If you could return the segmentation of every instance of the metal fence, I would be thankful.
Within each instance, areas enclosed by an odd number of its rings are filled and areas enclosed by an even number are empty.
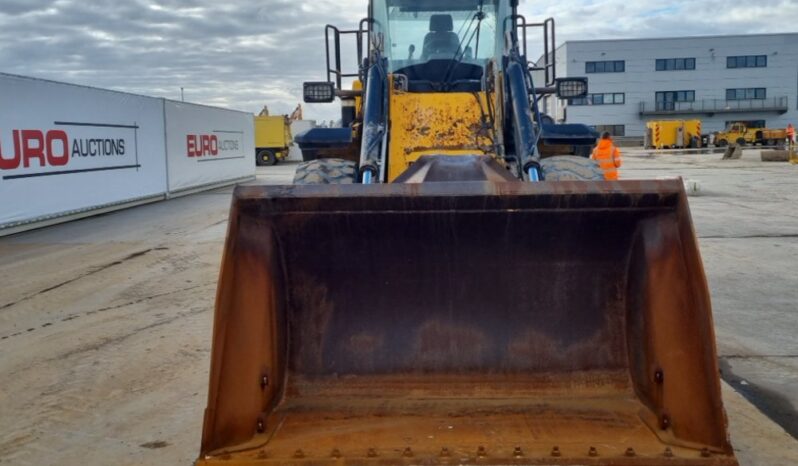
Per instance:
[[[763,99],[735,100],[715,99],[707,99],[690,102],[640,102],[640,115],[648,115],[704,113],[708,114],[750,112],[772,112],[785,113],[789,110],[788,103],[788,96]]]

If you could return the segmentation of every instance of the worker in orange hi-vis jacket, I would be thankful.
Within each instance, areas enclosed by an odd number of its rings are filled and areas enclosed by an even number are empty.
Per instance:
[[[787,127],[787,137],[789,141],[790,145],[795,144],[796,141],[795,136],[795,130],[794,126],[790,123]]]
[[[603,171],[606,180],[618,180],[618,170],[622,165],[621,151],[614,145],[610,133],[604,131],[597,146],[592,153],[591,158],[597,161]]]

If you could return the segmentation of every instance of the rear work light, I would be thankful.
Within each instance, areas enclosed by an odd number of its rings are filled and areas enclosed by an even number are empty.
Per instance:
[[[303,85],[303,98],[306,103],[329,103],[334,101],[335,95],[335,85],[331,82],[305,82]]]
[[[562,99],[579,98],[587,96],[588,92],[588,82],[587,78],[563,78],[556,80],[556,93],[558,97]]]

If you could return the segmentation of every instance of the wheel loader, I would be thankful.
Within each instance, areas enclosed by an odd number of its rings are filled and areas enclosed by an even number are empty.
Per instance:
[[[209,392],[198,465],[736,465],[722,402],[709,293],[681,180],[605,181],[597,165],[585,156],[597,135],[583,125],[558,125],[538,110],[540,97],[578,98],[587,94],[586,78],[556,79],[553,20],[533,24],[518,13],[518,0],[370,0],[367,17],[353,31],[327,26],[327,81],[304,83],[305,102],[342,102],[342,128],[319,128],[298,136],[305,159],[290,186],[240,186],[234,194],[216,301]],[[357,47],[358,68],[350,73],[341,67],[341,42],[347,38]],[[541,59],[529,61],[530,48],[542,45]],[[528,50],[529,31],[544,33]]]

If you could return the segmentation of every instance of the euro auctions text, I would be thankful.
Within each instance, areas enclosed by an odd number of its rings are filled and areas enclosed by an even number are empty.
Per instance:
[[[233,139],[222,139],[221,142],[216,134],[189,134],[186,139],[187,141],[187,156],[190,157],[216,156],[225,152],[237,152],[240,148],[240,141]]]
[[[136,159],[136,125],[120,125],[77,123],[56,123],[56,128],[44,129],[18,129],[4,130],[0,128],[0,170],[14,173],[23,172],[26,176],[62,174],[62,171],[49,170],[51,167],[68,168],[71,174],[82,169],[93,171],[118,168],[120,161]]]
[[[21,166],[28,168],[32,166],[64,166],[68,164],[71,158],[81,157],[116,156],[125,156],[125,139],[71,139],[65,130],[55,130],[43,131],[34,129],[12,130],[13,150],[9,150],[9,145],[3,143],[3,139],[0,135],[0,169],[7,170],[17,169]]]

